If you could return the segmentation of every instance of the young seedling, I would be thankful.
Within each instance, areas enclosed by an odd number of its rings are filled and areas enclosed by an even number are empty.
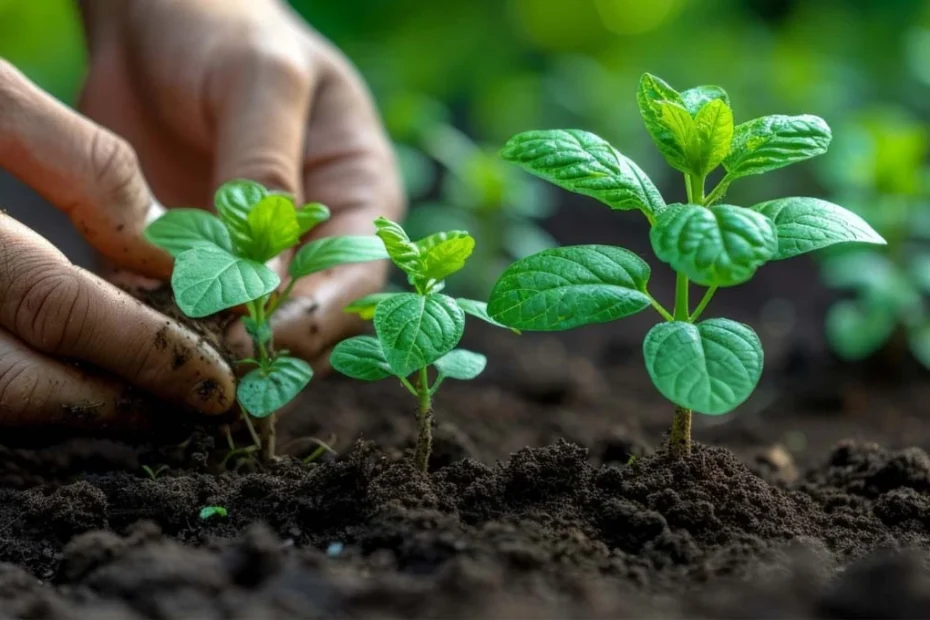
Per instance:
[[[342,341],[335,347],[330,360],[334,369],[356,380],[375,381],[394,376],[417,400],[418,431],[414,461],[418,470],[427,471],[432,442],[433,396],[445,379],[472,380],[485,369],[486,357],[480,354],[455,348],[463,335],[466,313],[496,325],[487,315],[485,303],[464,299],[455,299],[441,293],[445,279],[463,268],[475,245],[475,240],[464,230],[437,233],[413,242],[401,226],[384,218],[379,218],[375,223],[389,257],[407,276],[413,292],[385,293],[370,296],[351,305],[352,310],[363,316],[373,317],[376,336],[358,336]],[[429,366],[435,366],[436,378],[430,383]]]
[[[169,469],[168,465],[161,465],[153,468],[148,465],[142,465],[142,469],[151,480],[156,480],[163,473]]]
[[[253,343],[256,357],[240,360],[241,364],[255,367],[240,380],[237,390],[237,400],[246,414],[242,416],[265,460],[273,459],[275,450],[275,412],[295,398],[311,379],[312,370],[306,362],[274,349],[271,320],[275,312],[288,298],[297,280],[311,274],[343,264],[385,259],[389,256],[377,236],[349,236],[321,238],[303,245],[294,255],[288,267],[289,282],[282,291],[280,276],[265,264],[283,252],[299,245],[303,236],[331,215],[323,204],[312,203],[297,207],[292,197],[271,191],[253,181],[237,180],[221,185],[215,196],[216,215],[200,209],[172,209],[151,224],[145,233],[148,240],[169,252],[175,260],[171,283],[178,307],[189,317],[198,318],[243,305],[248,315],[241,320]],[[261,437],[255,430],[250,416],[262,422]]]
[[[598,136],[579,130],[530,131],[513,137],[502,150],[502,157],[563,188],[598,199],[616,210],[640,210],[651,226],[650,241],[657,258],[671,266],[677,274],[674,307],[668,311],[647,290],[651,267],[629,250],[605,245],[583,245],[546,250],[512,264],[495,284],[487,309],[491,318],[507,326],[535,331],[556,331],[623,318],[652,306],[664,320],[647,333],[643,347],[647,371],[657,390],[676,406],[668,443],[669,452],[679,458],[690,454],[691,411],[714,415],[729,412],[749,397],[761,376],[764,356],[759,338],[749,326],[723,317],[699,321],[717,289],[747,282],[762,265],[843,242],[881,244],[885,242],[862,218],[826,200],[798,197],[777,199],[748,207],[718,204],[730,184],[744,177],[767,172],[825,153],[832,137],[826,122],[815,116],[765,116],[735,126],[727,94],[718,86],[701,86],[679,93],[661,79],[646,73],[641,80],[637,98],[646,128],[668,163],[684,174],[688,204],[667,204],[646,174],[634,163]],[[710,193],[704,192],[707,176],[721,164],[726,172]],[[695,308],[688,302],[691,282],[708,288]]]
[[[204,506],[199,513],[199,518],[205,521],[214,518],[225,518],[228,516],[228,512],[226,508],[222,506]]]

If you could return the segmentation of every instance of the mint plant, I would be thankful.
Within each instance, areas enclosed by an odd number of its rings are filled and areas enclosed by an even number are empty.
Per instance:
[[[466,313],[498,326],[487,314],[485,303],[467,299],[455,299],[442,293],[446,278],[461,270],[475,247],[475,240],[465,231],[439,232],[413,242],[401,226],[384,218],[375,221],[378,235],[393,263],[406,274],[412,292],[381,293],[369,296],[350,305],[349,310],[374,320],[375,336],[357,336],[340,342],[333,350],[330,361],[335,370],[352,378],[365,381],[375,381],[394,376],[416,398],[418,430],[414,459],[417,470],[427,471],[432,442],[433,397],[445,379],[470,380],[478,376],[486,366],[486,356],[456,347],[464,332]],[[429,366],[435,367],[435,378],[431,383]]]
[[[266,263],[286,251],[299,245],[303,236],[330,217],[329,209],[318,202],[297,207],[291,196],[268,190],[260,184],[244,179],[223,184],[215,194],[216,215],[200,209],[174,209],[167,212],[145,230],[146,239],[170,252],[175,260],[171,283],[177,305],[188,317],[199,318],[243,305],[248,313],[242,320],[254,346],[255,357],[238,361],[242,365],[255,367],[242,377],[237,388],[237,400],[246,414],[242,416],[265,460],[273,458],[275,450],[275,413],[298,395],[311,379],[313,371],[306,362],[274,348],[271,320],[275,312],[288,298],[297,279],[343,264],[385,259],[389,256],[377,236],[349,236],[321,238],[305,244],[293,256],[288,267],[289,283],[280,291],[281,279]],[[260,437],[251,421],[252,416],[262,422]]]
[[[647,372],[658,391],[676,406],[667,447],[670,453],[680,458],[690,454],[691,411],[712,415],[727,413],[750,397],[761,375],[764,356],[760,339],[749,326],[726,318],[700,319],[718,289],[746,283],[766,262],[789,258],[843,242],[886,243],[862,218],[830,202],[806,197],[782,198],[747,207],[719,203],[730,185],[743,177],[765,173],[825,153],[832,138],[826,122],[815,116],[766,116],[735,125],[727,94],[718,86],[699,86],[680,93],[660,79],[647,73],[640,81],[637,100],[646,129],[668,163],[684,174],[688,204],[668,204],[643,170],[600,137],[581,130],[530,131],[516,135],[504,146],[501,157],[567,190],[595,198],[616,210],[639,210],[651,225],[650,241],[657,258],[671,266],[677,274],[673,309],[667,310],[649,291],[650,266],[627,249],[604,245],[580,245],[546,250],[511,264],[494,286],[488,306],[489,317],[505,325],[525,330],[558,331],[622,318],[652,307],[663,320],[646,334],[643,349]],[[726,172],[710,193],[705,191],[707,176],[721,165]],[[689,295],[692,282],[707,288],[696,307],[691,306]]]

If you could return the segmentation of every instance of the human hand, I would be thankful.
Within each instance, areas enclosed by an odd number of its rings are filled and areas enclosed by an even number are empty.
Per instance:
[[[144,410],[130,394],[130,385],[185,407],[213,414],[225,412],[234,402],[234,380],[230,369],[216,351],[200,342],[195,334],[85,270],[75,267],[50,243],[8,215],[0,214],[0,426],[74,425],[93,428],[137,425]],[[170,269],[170,257],[155,248],[137,243],[150,212],[157,211],[130,147],[114,135],[79,116],[36,87],[8,63],[0,59],[0,166],[25,182],[66,213],[100,252],[146,274],[159,275]],[[106,377],[86,366],[112,373]]]
[[[279,0],[137,0],[127,3],[87,0],[83,3],[92,63],[80,107],[90,117],[118,132],[134,146],[155,193],[167,205],[209,207],[215,187],[234,178],[246,178],[329,206],[334,217],[313,231],[309,239],[338,235],[374,233],[373,221],[379,214],[396,219],[403,211],[402,191],[393,154],[370,97],[353,67],[329,42],[308,27]],[[290,302],[274,315],[275,344],[309,361],[317,370],[326,360],[330,346],[360,327],[357,318],[341,312],[348,302],[380,289],[386,277],[386,263],[344,266],[298,281]],[[251,355],[251,343],[240,324],[230,332],[230,344],[240,355]],[[279,268],[286,274],[287,260]]]

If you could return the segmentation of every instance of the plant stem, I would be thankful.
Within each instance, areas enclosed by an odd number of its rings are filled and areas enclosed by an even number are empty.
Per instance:
[[[266,462],[270,462],[275,459],[276,443],[276,414],[274,412],[261,420],[261,433],[262,459]]]
[[[417,386],[418,406],[417,416],[418,422],[418,433],[414,459],[414,466],[422,472],[427,473],[432,444],[432,430],[433,414],[427,366],[419,370]]]
[[[676,276],[676,290],[675,301],[674,320],[679,321],[689,321],[689,279],[684,273],[678,272]]]
[[[251,416],[243,410],[242,412],[242,416],[255,446],[259,450],[262,446],[262,442],[251,420]]]
[[[668,442],[668,453],[677,459],[685,458],[691,455],[691,426],[692,410],[676,406]]]
[[[707,206],[712,205],[724,195],[731,181],[728,176],[725,176],[706,198],[703,204]]]
[[[660,303],[647,291],[645,294],[649,297],[651,303],[654,308],[666,321],[670,321],[674,320],[672,314],[667,311],[664,306]]]
[[[718,288],[717,286],[710,286],[705,293],[694,312],[690,316],[689,320],[693,322],[697,320],[710,302]]]

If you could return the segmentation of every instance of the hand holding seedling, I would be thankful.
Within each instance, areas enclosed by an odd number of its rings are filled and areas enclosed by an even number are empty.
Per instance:
[[[340,342],[332,352],[331,363],[336,370],[355,379],[372,382],[394,376],[416,398],[418,430],[414,463],[420,471],[427,471],[432,442],[433,407],[431,399],[445,379],[472,380],[485,369],[486,356],[456,347],[464,332],[466,313],[500,327],[488,316],[484,303],[466,299],[455,299],[441,293],[446,278],[462,269],[475,248],[475,240],[465,231],[451,231],[435,233],[413,242],[400,225],[384,218],[378,218],[375,223],[384,247],[394,264],[406,274],[413,292],[375,294],[356,301],[346,310],[374,320],[376,336],[357,336]],[[434,366],[437,376],[431,383],[429,366]]]
[[[691,411],[714,415],[729,412],[749,397],[761,376],[764,356],[759,338],[749,326],[724,318],[700,319],[717,290],[747,282],[766,262],[788,258],[843,242],[884,244],[884,240],[860,217],[828,201],[799,197],[776,199],[747,208],[719,203],[732,183],[744,177],[764,173],[825,153],[832,137],[827,124],[817,116],[766,116],[735,125],[728,97],[721,87],[701,86],[679,93],[655,76],[643,75],[637,97],[645,127],[669,164],[683,173],[689,203],[667,205],[647,175],[633,162],[597,136],[580,130],[527,131],[510,139],[501,155],[532,173],[566,189],[598,199],[616,210],[640,210],[651,224],[650,239],[655,255],[677,272],[674,308],[666,309],[647,290],[650,268],[642,259],[625,249],[602,245],[573,246],[546,250],[512,264],[497,281],[488,304],[488,314],[500,323],[524,330],[555,331],[615,320],[652,307],[664,321],[651,329],[644,340],[643,350],[648,373],[659,392],[676,406],[668,447],[677,457],[690,454]],[[705,186],[708,175],[722,164],[726,173],[709,193]],[[696,307],[688,299],[692,282],[707,288]]]
[[[133,145],[156,195],[164,204],[209,207],[215,190],[224,182],[240,178],[255,180],[270,188],[327,204],[333,217],[313,231],[305,241],[341,235],[372,234],[371,222],[378,214],[399,218],[403,207],[399,178],[391,149],[366,88],[350,63],[326,40],[304,24],[282,0],[186,0],[182,2],[86,0],[82,5],[92,58],[80,107],[87,115],[121,134]],[[300,280],[291,292],[292,302],[275,313],[275,343],[319,368],[331,346],[357,327],[357,319],[340,311],[350,301],[380,289],[386,275],[386,265],[345,266]],[[238,324],[230,335],[236,352],[246,357],[256,354],[246,331]],[[285,276],[291,253],[283,253],[278,275]],[[157,276],[167,277],[170,264]]]
[[[95,276],[71,264],[52,244],[9,216],[0,213],[0,426],[64,425],[91,428],[144,425],[145,407],[133,402],[130,385],[185,407],[212,413],[223,413],[234,401],[233,373],[216,352],[201,343],[196,335]],[[0,167],[14,174],[71,217],[79,231],[104,255],[122,258],[139,270],[170,267],[170,259],[154,248],[135,243],[153,201],[128,146],[113,135],[74,113],[37,88],[9,64],[0,60]],[[82,361],[81,370],[72,361]]]

